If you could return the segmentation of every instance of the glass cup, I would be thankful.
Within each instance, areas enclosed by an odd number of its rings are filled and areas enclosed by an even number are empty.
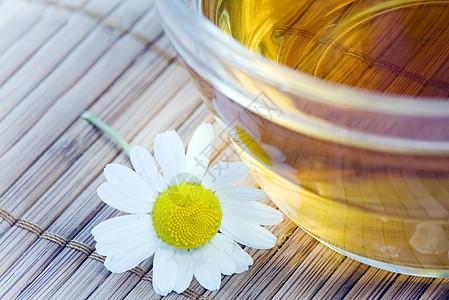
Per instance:
[[[304,230],[329,247],[355,260],[390,271],[414,275],[436,277],[449,277],[449,103],[438,99],[389,96],[322,81],[269,60],[249,50],[225,34],[201,14],[201,3],[184,0],[156,0],[156,4],[165,32],[189,71],[206,104],[227,130],[242,160],[246,163],[257,182],[282,211]]]

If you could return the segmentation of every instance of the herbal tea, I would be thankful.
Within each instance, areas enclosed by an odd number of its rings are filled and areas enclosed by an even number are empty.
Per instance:
[[[327,106],[307,101],[293,95],[289,96],[296,110],[313,117],[316,123],[330,124],[379,138],[374,140],[351,143],[334,138],[331,131],[325,138],[304,132],[304,128],[288,129],[241,106],[218,90],[191,70],[202,92],[209,100],[210,107],[231,127],[231,136],[242,158],[250,167],[257,181],[288,216],[308,232],[331,247],[357,260],[390,270],[420,275],[449,277],[449,148],[432,147],[449,141],[449,121],[447,117],[429,119],[413,116],[388,114],[382,115],[341,105]],[[249,48],[276,62],[318,78],[335,83],[388,95],[411,96],[424,101],[429,97],[439,97],[438,101],[445,101],[449,94],[449,1],[360,1],[238,0],[205,1],[201,4],[203,13],[223,31]],[[276,97],[271,94],[269,98],[276,104]],[[391,147],[390,140],[399,141]],[[413,148],[415,144],[421,147],[419,151]]]
[[[304,0],[223,0],[219,1],[205,1],[204,10],[209,18],[225,32],[252,50],[259,53],[272,60],[316,77],[359,88],[394,94],[420,96],[447,97],[449,93],[449,1],[404,0],[382,1],[351,0],[347,1],[335,0],[308,1]]]

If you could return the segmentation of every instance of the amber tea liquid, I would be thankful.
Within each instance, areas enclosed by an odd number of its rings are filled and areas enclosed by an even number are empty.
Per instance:
[[[201,90],[211,100],[210,105],[225,121],[230,122],[239,116],[233,132],[233,141],[258,182],[282,210],[305,230],[332,248],[360,261],[390,270],[424,276],[449,277],[449,149],[422,151],[407,151],[407,143],[396,149],[377,147],[362,142],[358,145],[328,140],[287,129],[248,111],[230,99],[208,88],[208,83],[197,77]],[[436,101],[447,101],[449,93],[449,1],[375,1],[355,0],[345,1],[331,0],[311,1],[289,0],[204,0],[202,4],[203,13],[226,33],[250,49],[274,61],[323,80],[385,95],[406,96],[425,101],[431,97]],[[328,108],[306,104],[299,99],[292,99],[297,109],[313,116],[320,120],[374,135],[426,143],[449,142],[449,121],[446,116],[430,121],[416,117],[375,116],[361,111],[351,111],[344,107]]]
[[[351,0],[347,1],[333,0],[310,1],[290,0],[222,0],[222,1],[204,1],[204,9],[208,17],[224,31],[252,50],[260,53],[270,59],[316,77],[359,88],[378,91],[384,93],[417,96],[448,97],[449,92],[449,1],[415,1],[405,0],[379,1]]]

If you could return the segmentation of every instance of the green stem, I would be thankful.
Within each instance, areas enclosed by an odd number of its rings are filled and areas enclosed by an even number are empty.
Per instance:
[[[130,155],[130,152],[131,148],[130,144],[113,129],[96,117],[89,112],[85,111],[81,114],[81,118],[86,120],[93,124],[95,126],[103,131],[108,135],[116,142],[120,145],[127,154]]]

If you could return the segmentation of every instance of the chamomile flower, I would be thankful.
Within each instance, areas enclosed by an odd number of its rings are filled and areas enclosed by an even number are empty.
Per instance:
[[[168,131],[157,135],[154,142],[154,153],[163,175],[159,173],[157,163],[151,154],[141,146],[132,147],[130,156],[134,171],[120,164],[108,164],[103,172],[107,181],[98,188],[97,193],[106,204],[129,214],[107,220],[97,225],[92,231],[96,244],[98,254],[106,256],[105,265],[108,270],[115,273],[127,271],[153,255],[153,286],[156,293],[164,296],[172,291],[181,293],[189,286],[194,276],[201,285],[209,290],[219,289],[221,282],[221,274],[230,275],[246,271],[254,261],[237,243],[260,249],[270,249],[276,244],[276,237],[269,231],[259,225],[274,225],[282,221],[282,214],[273,208],[254,201],[265,197],[265,193],[260,189],[233,185],[248,175],[248,170],[242,162],[222,162],[207,170],[210,160],[210,148],[215,140],[211,124],[202,124],[197,129],[191,139],[186,152],[179,136],[175,131]]]

